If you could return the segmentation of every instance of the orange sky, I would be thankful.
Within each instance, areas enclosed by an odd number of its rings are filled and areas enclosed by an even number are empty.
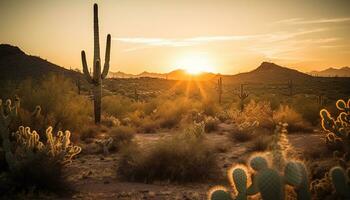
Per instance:
[[[250,70],[256,67],[263,61],[269,61],[304,71],[319,70],[330,67],[350,66],[350,1],[344,0],[292,0],[288,1],[272,0],[214,0],[175,0],[125,0],[111,1],[63,0],[57,1],[35,0],[30,1],[20,0],[0,0],[0,43],[7,43],[18,46],[30,55],[37,55],[61,66],[81,69],[80,51],[85,49],[91,66],[93,50],[92,13],[93,3],[98,3],[99,8],[101,55],[104,54],[106,36],[109,32],[112,36],[111,70],[132,73],[139,73],[143,71],[166,72],[177,68],[196,67],[200,64],[206,70],[228,74],[232,74]]]

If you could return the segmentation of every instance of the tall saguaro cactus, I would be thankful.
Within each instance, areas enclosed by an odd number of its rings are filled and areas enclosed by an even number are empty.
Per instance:
[[[83,68],[83,72],[88,82],[93,85],[94,105],[94,110],[95,122],[96,124],[100,123],[101,117],[101,109],[102,83],[102,79],[106,78],[109,70],[110,53],[111,43],[111,36],[109,33],[107,36],[107,40],[105,56],[105,60],[104,67],[102,73],[101,72],[100,49],[99,40],[99,36],[98,13],[98,8],[97,4],[94,4],[94,23],[93,21],[94,29],[94,50],[93,67],[93,71],[92,76],[90,75],[87,64],[86,59],[85,51],[81,51],[82,62]]]

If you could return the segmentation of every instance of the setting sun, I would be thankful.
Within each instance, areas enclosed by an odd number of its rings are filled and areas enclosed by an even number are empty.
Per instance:
[[[178,68],[180,68],[186,70],[187,73],[192,74],[198,74],[202,72],[213,72],[215,71],[211,60],[206,54],[190,54],[182,57],[177,61],[176,66]]]

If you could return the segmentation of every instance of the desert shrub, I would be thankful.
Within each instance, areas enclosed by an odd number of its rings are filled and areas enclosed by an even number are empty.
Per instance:
[[[122,124],[125,125],[132,125],[136,127],[142,126],[141,125],[143,121],[143,117],[144,119],[145,115],[142,111],[136,110],[136,111],[129,113],[128,114],[125,118],[122,119]]]
[[[273,119],[275,122],[276,123],[280,122],[284,122],[288,124],[288,131],[291,132],[297,132],[295,131],[305,132],[312,131],[311,125],[304,121],[301,115],[294,110],[294,109],[287,105],[280,105],[279,109],[273,113]]]
[[[231,119],[230,116],[229,112],[225,110],[225,111],[223,110],[219,112],[216,117],[222,122],[226,122]]]
[[[183,182],[204,180],[210,178],[217,173],[217,166],[214,151],[212,147],[208,145],[205,141],[191,134],[181,134],[168,138],[162,139],[148,149],[141,149],[134,144],[123,150],[117,171],[118,175],[128,180],[150,182],[157,180],[166,180],[178,182]]]
[[[126,145],[131,143],[134,137],[135,131],[133,128],[126,126],[120,126],[113,128],[109,133],[110,137],[112,137],[113,138],[112,147],[114,150],[118,150],[122,147],[120,146]]]
[[[158,107],[153,114],[155,115],[154,119],[160,120],[159,121],[160,127],[163,128],[172,128],[178,125],[178,124],[181,120],[182,116],[189,110],[190,105],[190,101],[182,98],[179,98],[172,101],[168,100],[169,101],[166,101],[160,105]]]
[[[89,126],[84,129],[80,132],[80,140],[85,141],[88,139],[95,138],[96,138],[98,134],[100,131],[100,127],[93,125],[91,126]]]
[[[206,133],[212,132],[218,130],[219,126],[218,126],[220,122],[218,118],[209,116],[207,117],[206,117],[204,121],[205,127],[205,132],[208,132]]]
[[[242,142],[246,142],[252,140],[255,136],[255,130],[258,125],[258,122],[250,123],[246,122],[241,124],[240,124],[237,126],[232,130],[231,131],[229,135],[234,141]]]
[[[216,116],[216,114],[220,112],[219,106],[216,104],[214,100],[207,99],[209,100],[203,100],[202,104],[201,109],[205,115],[212,116]]]
[[[127,113],[135,111],[137,108],[136,103],[132,101],[133,100],[126,97],[118,95],[113,95],[111,96],[106,96],[102,98],[102,105],[103,112],[108,113],[106,114],[111,115],[118,118],[122,118],[126,116]]]
[[[42,123],[40,128],[36,129],[37,131],[44,132],[49,125],[52,125],[55,130],[66,128],[75,132],[80,131],[85,124],[91,121],[92,109],[91,102],[86,97],[78,95],[75,91],[74,84],[68,79],[58,76],[49,76],[37,83],[30,80],[23,81],[18,87],[18,91],[17,92],[18,96],[24,99],[21,103],[21,109],[26,110],[27,113],[31,113],[37,105],[41,106]],[[30,114],[19,116],[22,121],[21,125],[37,127],[37,124],[31,124]]]
[[[242,142],[250,141],[254,136],[250,131],[242,129],[235,129],[231,131],[230,134],[235,141]]]
[[[305,97],[299,96],[295,97],[297,98],[293,98],[292,107],[299,113],[300,113],[305,120],[313,125],[318,125],[320,122],[319,113],[320,107],[316,102],[314,99],[309,99]]]
[[[239,111],[235,110],[231,110],[230,115],[231,116],[233,117],[233,121],[238,124],[248,123],[253,124],[251,123],[258,122],[259,126],[272,129],[274,127],[274,123],[272,118],[273,114],[272,110],[269,103],[264,101],[262,102],[256,102],[252,100],[245,106],[243,111],[241,114]]]
[[[250,149],[251,151],[256,152],[263,152],[267,150],[271,141],[271,137],[267,135],[259,135],[259,136],[255,138],[251,144]]]
[[[147,117],[143,119],[142,119],[141,123],[138,129],[139,129],[139,132],[144,133],[155,133],[158,128],[159,130],[160,124],[159,126],[159,121],[155,120],[150,119],[152,118]]]
[[[13,187],[19,189],[27,189],[34,188],[38,190],[43,190],[52,192],[59,193],[70,190],[71,186],[67,179],[67,178],[63,171],[64,165],[55,157],[48,156],[47,154],[41,152],[21,161],[18,165],[9,175],[10,184],[13,184]]]
[[[186,128],[184,132],[185,136],[187,136],[189,138],[194,138],[199,140],[204,138],[205,136],[205,124],[202,122],[196,123],[198,122],[194,122],[194,123]]]
[[[113,116],[107,116],[103,115],[101,120],[101,124],[107,126],[107,127],[111,127],[120,126],[121,123],[118,118],[117,118]]]

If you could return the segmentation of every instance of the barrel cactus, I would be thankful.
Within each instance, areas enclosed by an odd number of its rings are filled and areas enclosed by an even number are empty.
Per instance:
[[[94,46],[93,70],[92,75],[90,75],[86,59],[85,51],[82,51],[81,54],[83,68],[83,72],[85,76],[87,81],[91,84],[93,88],[94,102],[94,111],[95,123],[97,124],[101,122],[101,106],[102,86],[102,79],[106,79],[109,69],[110,54],[111,42],[111,36],[109,33],[107,36],[107,40],[105,56],[105,60],[104,67],[102,73],[101,72],[100,46],[99,43],[99,35],[98,12],[98,8],[97,4],[94,4]]]

